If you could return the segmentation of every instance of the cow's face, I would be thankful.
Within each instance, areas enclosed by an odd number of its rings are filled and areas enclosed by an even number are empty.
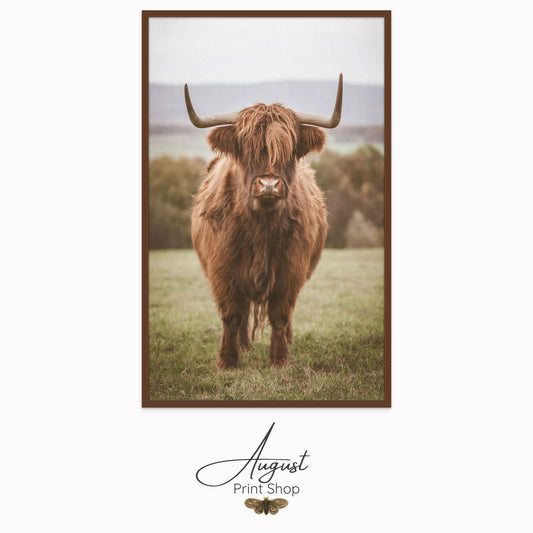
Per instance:
[[[320,129],[310,126],[301,125],[292,111],[278,104],[269,105],[257,104],[240,112],[235,124],[214,129],[208,136],[208,141],[214,151],[226,154],[238,161],[243,171],[244,179],[244,189],[249,196],[252,206],[256,208],[272,209],[288,196],[297,160],[312,151],[321,151],[325,141],[325,135]]]

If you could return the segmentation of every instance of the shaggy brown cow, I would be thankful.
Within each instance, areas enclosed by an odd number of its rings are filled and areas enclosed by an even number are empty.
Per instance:
[[[263,325],[267,315],[271,326],[270,363],[276,367],[286,366],[290,352],[288,345],[292,340],[292,314],[299,291],[315,269],[321,255],[327,231],[326,211],[323,196],[316,184],[314,172],[302,158],[310,152],[322,150],[325,140],[325,133],[312,125],[330,128],[336,127],[340,120],[342,101],[342,73],[339,80],[335,109],[331,118],[295,112],[278,104],[269,105],[257,104],[240,112],[201,118],[197,116],[192,106],[186,84],[185,97],[190,119],[196,127],[224,126],[212,130],[208,136],[210,147],[220,155],[209,164],[206,176],[195,198],[192,213],[192,240],[212,290],[223,324],[223,333],[217,365],[221,368],[236,367],[240,348],[250,349],[249,318],[253,319],[252,340],[258,325]]]

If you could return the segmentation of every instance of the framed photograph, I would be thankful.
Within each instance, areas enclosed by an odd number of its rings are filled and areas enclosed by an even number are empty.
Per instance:
[[[390,11],[241,12],[145,11],[142,18],[143,252],[143,407],[391,407],[391,273],[391,49]],[[252,512],[274,512],[277,504],[252,504]]]

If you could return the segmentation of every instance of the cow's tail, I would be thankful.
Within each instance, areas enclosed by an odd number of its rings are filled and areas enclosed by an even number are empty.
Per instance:
[[[251,339],[252,341],[256,340],[256,333],[258,333],[258,337],[261,338],[263,334],[268,310],[268,305],[266,301],[259,301],[257,302],[252,302],[250,308],[250,315],[249,322],[251,329]]]

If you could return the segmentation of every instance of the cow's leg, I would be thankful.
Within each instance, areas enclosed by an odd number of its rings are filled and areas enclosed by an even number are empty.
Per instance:
[[[246,351],[250,349],[251,343],[249,336],[249,329],[248,325],[249,315],[249,307],[243,317],[240,324],[239,329],[239,343],[241,348]]]
[[[222,369],[227,368],[237,367],[239,354],[237,336],[239,325],[241,321],[241,317],[235,315],[224,317],[223,320],[223,333],[217,362],[217,366]]]
[[[293,340],[293,336],[292,319],[292,312],[291,315],[289,317],[286,329],[286,333],[287,339],[288,344],[291,344]]]
[[[287,298],[277,300],[272,298],[269,303],[268,314],[272,330],[270,350],[270,365],[280,368],[288,365],[288,359],[290,355],[290,350],[288,344],[289,341],[288,336],[289,330],[292,335],[292,328],[290,324],[290,318],[292,313],[292,309]]]
[[[231,300],[231,304],[223,305],[219,307],[223,323],[223,332],[217,365],[220,369],[237,367],[239,357],[240,327],[248,312],[248,306],[235,298]]]

